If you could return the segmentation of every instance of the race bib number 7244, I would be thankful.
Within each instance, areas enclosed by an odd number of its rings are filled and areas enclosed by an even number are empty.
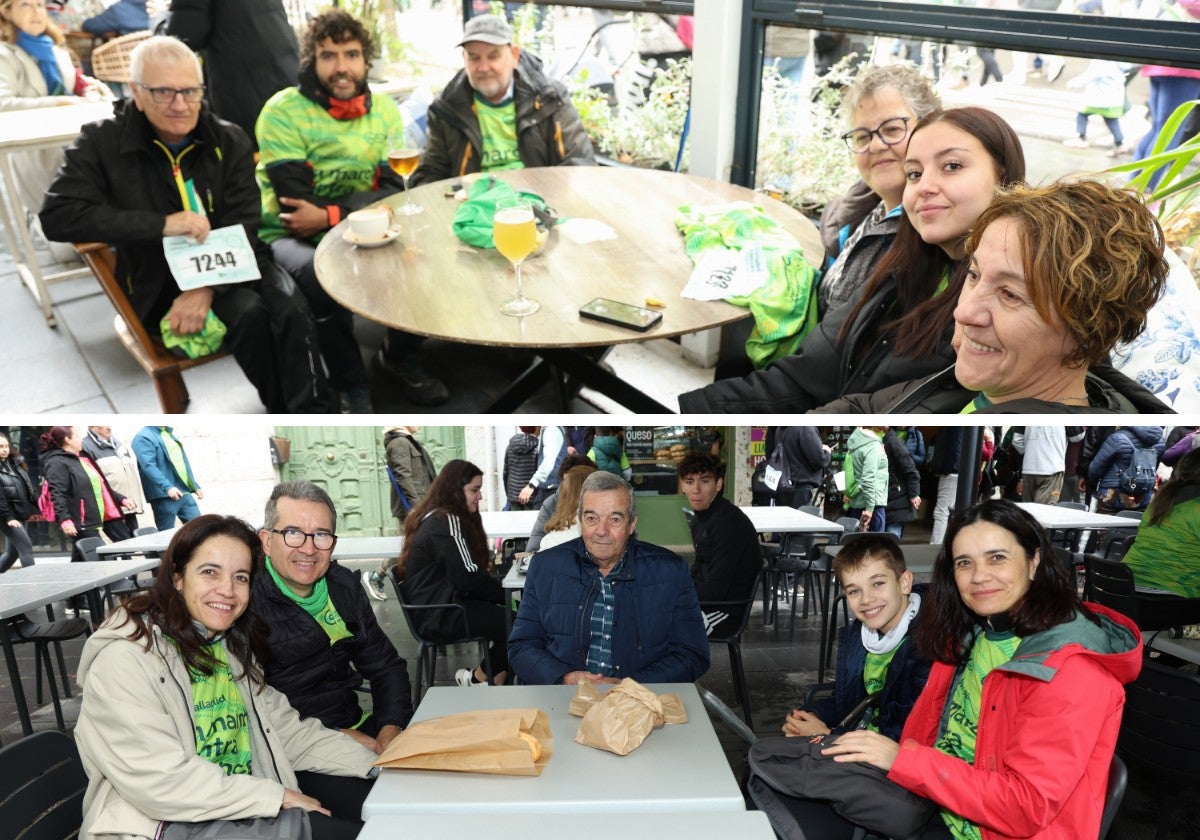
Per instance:
[[[198,243],[183,236],[169,236],[163,238],[164,252],[171,272],[181,291],[207,286],[252,281],[262,277],[243,225],[232,225],[211,230],[203,243]]]

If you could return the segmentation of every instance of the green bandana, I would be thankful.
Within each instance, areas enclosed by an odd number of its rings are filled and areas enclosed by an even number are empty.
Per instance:
[[[297,604],[312,618],[316,621],[329,638],[331,645],[342,639],[354,637],[328,596],[328,585],[324,576],[316,582],[310,595],[303,597],[294,592],[275,570],[269,556],[264,564],[278,588],[285,596]]]
[[[169,318],[165,315],[160,322],[160,330],[163,343],[168,350],[173,350],[189,358],[194,359],[215,353],[220,349],[227,332],[227,326],[210,310],[207,314],[204,324],[200,332],[193,334],[181,336],[175,334],[170,327]]]
[[[252,771],[252,759],[246,706],[232,675],[223,641],[209,645],[209,651],[216,661],[212,676],[207,676],[197,671],[189,670],[195,727],[196,750],[198,755],[222,768],[226,775],[249,775]]]
[[[453,221],[453,230],[460,240],[472,246],[483,248],[494,248],[493,231],[493,218],[496,206],[501,199],[519,197],[527,199],[537,208],[548,210],[545,200],[535,194],[515,191],[511,185],[494,177],[477,179],[468,189],[468,199],[459,206]]]

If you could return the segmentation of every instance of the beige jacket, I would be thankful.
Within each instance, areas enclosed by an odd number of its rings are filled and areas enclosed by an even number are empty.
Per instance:
[[[340,732],[324,728],[315,718],[302,721],[283,695],[268,686],[257,691],[230,661],[249,716],[253,776],[226,776],[220,768],[196,754],[190,683],[182,658],[157,630],[151,651],[129,639],[133,624],[121,625],[127,613],[119,608],[84,645],[78,676],[82,692],[82,705],[75,736],[89,782],[84,801],[82,840],[143,840],[154,837],[160,821],[192,822],[277,815],[285,788],[297,789],[296,770],[366,778],[376,754]]]
[[[0,111],[56,106],[65,96],[49,96],[46,81],[32,56],[14,43],[0,42]],[[55,47],[54,53],[65,88],[74,87],[75,69],[67,52],[62,47]]]

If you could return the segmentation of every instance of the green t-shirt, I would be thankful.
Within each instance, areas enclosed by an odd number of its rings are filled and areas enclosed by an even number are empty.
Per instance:
[[[987,631],[977,637],[970,658],[961,672],[948,698],[945,728],[939,735],[935,747],[941,751],[970,763],[974,762],[983,683],[985,677],[995,668],[1009,662],[1022,639],[1011,632],[1000,633]],[[941,816],[955,840],[980,840],[981,836],[978,826],[943,808]]]
[[[222,768],[226,775],[249,775],[252,771],[252,759],[246,706],[232,675],[223,642],[215,642],[208,648],[218,662],[211,677],[189,669],[195,728],[196,751],[198,755]]]
[[[515,102],[511,97],[498,104],[494,104],[476,93],[474,105],[481,133],[483,144],[481,151],[481,169],[486,172],[525,168],[520,158],[517,139]]]
[[[992,403],[983,392],[980,392],[958,413],[963,414],[971,414],[984,409],[991,407]]]
[[[882,690],[886,680],[888,669],[896,652],[907,640],[902,640],[900,644],[887,653],[879,654],[868,652],[866,656],[863,675],[865,689],[868,695],[876,693]],[[867,722],[866,728],[872,731],[879,732],[879,727],[873,712]]]

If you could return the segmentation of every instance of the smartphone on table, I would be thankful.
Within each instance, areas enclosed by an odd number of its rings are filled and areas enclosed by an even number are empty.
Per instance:
[[[647,331],[661,321],[662,313],[648,308],[604,298],[596,298],[580,308],[579,316],[643,332]]]

